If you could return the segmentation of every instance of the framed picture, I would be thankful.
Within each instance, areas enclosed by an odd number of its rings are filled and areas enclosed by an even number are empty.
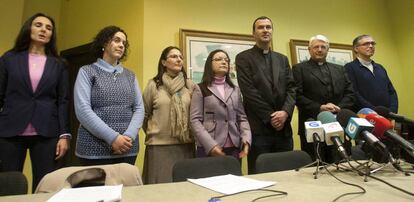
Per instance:
[[[205,62],[210,52],[217,49],[221,49],[227,52],[230,58],[230,76],[233,82],[237,85],[237,79],[235,67],[235,58],[237,54],[254,46],[255,42],[253,36],[249,35],[239,34],[225,33],[202,31],[184,29],[180,29],[180,47],[183,52],[185,58],[184,63],[188,76],[196,83],[201,82],[202,74],[203,76]]]
[[[352,45],[340,44],[334,43],[330,43],[329,51],[326,60],[329,62],[344,66],[347,63],[352,61],[355,57],[353,50]],[[310,59],[310,55],[308,49],[308,47],[309,41],[303,40],[299,40],[291,39],[290,42],[290,46],[292,65],[305,61],[309,60]]]

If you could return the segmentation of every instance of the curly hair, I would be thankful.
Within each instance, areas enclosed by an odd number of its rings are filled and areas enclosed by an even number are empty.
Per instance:
[[[56,39],[56,34],[55,23],[53,19],[53,18],[42,13],[36,13],[24,22],[23,26],[22,26],[16,39],[13,47],[10,51],[18,52],[27,51],[29,48],[32,39],[31,38],[31,30],[32,22],[38,17],[44,17],[48,19],[52,24],[52,34],[50,40],[46,45],[45,43],[45,54],[47,55],[51,55],[57,58],[59,58],[57,50]]]
[[[99,32],[95,37],[92,43],[92,52],[94,53],[95,59],[102,58],[103,56],[103,48],[112,40],[114,36],[117,32],[122,32],[128,39],[126,32],[122,29],[119,27],[112,25],[106,27],[99,31]],[[125,60],[128,53],[128,52],[129,43],[127,39],[124,45],[125,49],[123,54],[121,58],[119,59],[120,61]]]

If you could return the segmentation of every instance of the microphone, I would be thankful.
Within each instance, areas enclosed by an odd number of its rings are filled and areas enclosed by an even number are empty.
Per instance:
[[[365,118],[366,115],[370,114],[374,113],[372,114],[377,114],[377,112],[369,108],[363,108],[357,112],[357,116],[360,118]]]
[[[414,157],[414,145],[409,142],[397,134],[392,130],[392,125],[390,121],[383,117],[379,115],[378,115],[371,114],[366,116],[366,119],[370,121],[371,123],[375,125],[374,132],[374,134],[377,134],[380,139],[388,139],[392,141],[393,143],[397,144],[402,148],[409,154]]]
[[[346,109],[342,109],[337,116],[337,120],[342,124],[340,125],[345,126],[345,131],[348,137],[355,140],[363,140],[365,141],[363,149],[366,153],[370,152],[373,148],[376,152],[381,154],[381,158],[380,162],[387,162],[389,156],[389,152],[386,146],[376,137],[370,132],[373,131],[374,127],[372,124],[365,119],[361,118],[357,118],[355,113],[350,110]],[[368,143],[369,148],[364,147]]]
[[[387,108],[383,106],[376,106],[374,110],[380,115],[387,118],[393,119],[397,122],[411,124],[409,125],[414,125],[414,120],[409,119],[404,117],[404,116],[397,114],[396,114],[392,112]]]
[[[327,123],[336,122],[336,118],[334,114],[328,111],[322,111],[324,112],[320,112],[317,116],[317,120],[321,121],[322,123],[323,124]]]
[[[319,142],[323,142],[325,141],[324,132],[321,121],[316,121],[313,119],[307,119],[309,120],[304,123],[305,124],[305,128],[306,140],[308,143]]]
[[[320,113],[319,113],[317,117],[319,121],[321,121],[325,134],[325,141],[328,146],[331,145],[335,144],[339,153],[343,159],[349,159],[349,157],[343,145],[344,137],[344,133],[343,129],[340,124],[336,120],[335,115],[334,115],[330,112],[325,111]]]

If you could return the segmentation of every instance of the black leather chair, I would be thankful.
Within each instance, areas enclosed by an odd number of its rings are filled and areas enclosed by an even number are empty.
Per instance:
[[[15,171],[12,171],[8,172],[0,172],[0,196],[12,195],[27,194],[28,190],[28,183],[26,177],[20,172]]]
[[[238,160],[231,156],[221,156],[219,157],[208,157],[202,158],[186,159],[178,162],[174,165],[172,174],[173,178],[173,182],[178,182],[185,181],[189,178],[199,178],[230,174],[237,175],[241,175],[241,165]]]
[[[259,155],[256,161],[256,173],[276,172],[277,171],[291,170],[299,168],[308,164],[312,163],[312,159],[311,159],[310,155],[303,151],[288,151],[286,152],[266,153]]]

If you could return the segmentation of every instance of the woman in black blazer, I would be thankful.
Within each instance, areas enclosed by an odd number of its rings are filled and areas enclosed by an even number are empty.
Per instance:
[[[23,25],[16,40],[14,47],[3,55],[0,59],[0,159],[2,163],[2,171],[22,171],[27,149],[29,149],[32,164],[33,180],[33,190],[44,175],[58,168],[62,158],[68,149],[70,137],[68,123],[68,76],[64,65],[57,55],[55,25],[53,19],[41,13],[38,13],[29,18]]]

